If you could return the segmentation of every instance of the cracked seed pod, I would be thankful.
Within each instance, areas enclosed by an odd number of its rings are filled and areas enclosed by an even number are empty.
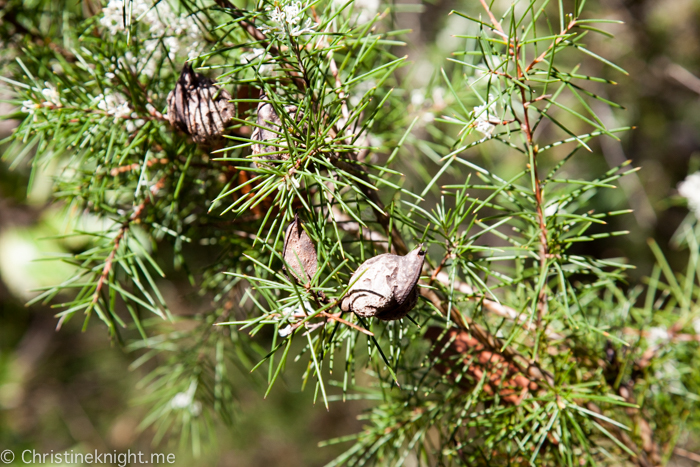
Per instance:
[[[265,101],[266,97],[263,93],[259,99],[264,100],[258,104],[257,111],[257,125],[252,132],[251,139],[261,143],[254,143],[251,147],[254,156],[263,155],[255,158],[255,166],[259,167],[267,165],[259,161],[262,160],[288,160],[290,157],[290,153],[278,145],[286,145],[286,140],[284,137],[284,130],[282,126],[282,120],[275,110],[273,106],[269,101]],[[291,119],[296,119],[296,114],[297,108],[294,106],[286,106],[285,110]],[[266,141],[274,141],[275,145],[265,145]],[[277,154],[268,154],[275,152]]]
[[[167,118],[172,125],[191,136],[194,142],[211,144],[220,140],[225,128],[235,115],[235,105],[229,101],[233,98],[230,93],[216,84],[213,80],[193,71],[191,66],[188,62],[183,68],[174,90],[170,92],[167,99],[168,105],[168,111]]]
[[[352,285],[341,302],[341,310],[345,312],[351,311],[362,317],[375,317],[382,320],[394,320],[403,318],[415,305],[418,299],[418,290],[417,283],[419,279],[425,256],[425,251],[420,245],[404,256],[400,256],[386,253],[372,258],[364,262],[355,272],[349,281]]]
[[[283,252],[283,257],[288,267],[286,270],[291,273],[294,278],[303,283],[309,282],[313,278],[317,271],[317,255],[315,246],[307,233],[303,230],[301,220],[296,214],[294,220],[290,223],[285,232],[285,238]]]

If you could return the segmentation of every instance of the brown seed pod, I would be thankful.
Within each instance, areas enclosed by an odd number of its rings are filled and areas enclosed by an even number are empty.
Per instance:
[[[303,283],[308,283],[313,278],[317,271],[317,255],[315,246],[307,233],[303,230],[301,220],[296,214],[294,220],[290,223],[285,232],[285,239],[283,251],[283,257],[288,267],[286,270],[291,273],[294,278]]]
[[[193,71],[190,64],[186,63],[183,68],[174,90],[170,92],[167,99],[168,105],[168,111],[167,118],[172,125],[191,136],[193,141],[199,143],[214,143],[220,140],[225,128],[235,115],[235,105],[229,101],[233,98],[230,93],[216,84],[213,80]]]
[[[260,97],[262,101],[258,104],[257,111],[257,125],[252,132],[251,139],[261,143],[254,143],[251,147],[253,155],[257,156],[263,154],[255,159],[256,161],[267,160],[288,160],[290,157],[289,152],[279,145],[286,146],[286,142],[282,120],[270,102],[265,100],[266,96],[262,93]],[[296,118],[297,107],[293,106],[286,106],[285,110],[291,118]],[[259,162],[255,162],[256,167],[264,166],[266,164]],[[274,145],[264,144],[269,141],[274,141]]]
[[[425,249],[420,245],[403,257],[387,253],[372,258],[366,261],[355,271],[350,280],[351,286],[340,305],[342,311],[351,311],[362,317],[375,317],[382,320],[394,320],[403,318],[415,305],[418,299],[418,290],[417,283],[419,279],[425,256]]]

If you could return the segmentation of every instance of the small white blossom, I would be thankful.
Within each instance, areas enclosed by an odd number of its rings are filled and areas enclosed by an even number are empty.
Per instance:
[[[289,336],[292,332],[293,330],[291,325],[288,325],[283,328],[279,329],[278,333],[280,337],[285,337]]]
[[[34,113],[36,109],[40,107],[40,105],[36,104],[34,101],[30,100],[26,100],[22,102],[21,112],[25,113],[32,114]]]
[[[171,60],[176,60],[178,54],[182,52],[189,58],[193,58],[199,55],[203,40],[199,27],[192,17],[186,14],[177,15],[169,3],[165,0],[154,3],[148,0],[134,0],[126,4],[126,18],[124,16],[125,0],[110,0],[104,9],[100,24],[112,35],[124,32],[128,17],[132,23],[137,21],[148,31],[149,36],[141,41],[142,46],[137,57],[129,51],[125,57],[130,64],[136,65],[140,72],[150,77],[158,70],[158,64],[163,57],[163,47]]]
[[[48,83],[44,83],[47,87],[41,91],[43,97],[45,101],[44,106],[56,106],[60,107],[62,105],[59,92],[52,86]]]
[[[263,32],[275,34],[280,39],[284,37],[287,32],[290,36],[294,37],[313,32],[316,25],[311,22],[311,19],[307,18],[302,24],[304,13],[304,5],[298,0],[286,4],[282,3],[273,7],[267,7],[266,9],[269,13],[269,18],[274,25],[261,25],[260,28]]]
[[[666,328],[658,327],[652,327],[647,330],[646,338],[650,346],[656,347],[661,342],[669,339],[669,334]]]
[[[554,215],[558,212],[560,205],[558,202],[553,202],[551,203],[545,207],[544,211],[545,217],[550,217]]]
[[[476,130],[483,134],[486,138],[490,138],[497,125],[501,123],[497,115],[493,114],[491,110],[496,103],[494,97],[489,95],[490,104],[488,103],[474,107],[473,112],[473,116],[475,120],[472,124]]]
[[[121,119],[130,117],[132,115],[132,111],[128,103],[121,94],[110,93],[106,95],[101,94],[96,98],[97,102],[97,107],[109,115],[114,116],[114,123]]]
[[[197,383],[193,381],[186,392],[179,392],[171,399],[170,404],[171,408],[178,410],[188,409],[193,416],[197,416],[201,414],[202,408],[201,402],[193,400],[197,387]]]
[[[413,89],[410,96],[411,103],[414,107],[418,107],[422,105],[425,99],[425,94],[424,90],[420,89]]]
[[[139,116],[133,111],[130,116],[131,118],[126,120],[125,125],[128,132],[133,133],[145,124],[145,119],[136,118]]]
[[[678,184],[678,190],[680,195],[687,199],[689,209],[694,212],[695,216],[700,219],[700,172],[695,172],[695,173],[687,176],[684,181]]]

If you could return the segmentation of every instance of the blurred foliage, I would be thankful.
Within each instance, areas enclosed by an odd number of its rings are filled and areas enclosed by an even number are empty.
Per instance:
[[[32,76],[34,88],[15,87],[24,97],[7,94],[5,134],[18,124],[23,137],[4,143],[5,164],[0,175],[0,448],[55,450],[176,450],[181,465],[323,465],[349,448],[324,442],[331,438],[357,441],[340,459],[361,465],[374,455],[383,466],[397,464],[397,452],[407,464],[437,465],[436,453],[459,464],[507,462],[477,448],[515,431],[508,403],[495,418],[478,391],[467,398],[449,372],[438,374],[425,370],[446,363],[424,337],[431,334],[428,304],[423,306],[420,332],[408,323],[373,328],[389,357],[378,355],[376,345],[345,326],[336,335],[281,341],[279,320],[257,330],[258,341],[225,326],[212,331],[214,322],[231,321],[265,324],[260,318],[277,308],[304,305],[294,284],[268,270],[282,265],[271,247],[256,249],[228,235],[232,228],[251,237],[281,238],[286,219],[269,222],[283,205],[287,221],[299,206],[293,182],[278,183],[284,164],[247,171],[261,180],[250,203],[207,204],[232,195],[233,167],[245,163],[246,134],[209,157],[162,121],[167,93],[174,86],[184,54],[169,55],[166,31],[154,47],[137,23],[130,26],[131,42],[100,34],[98,2],[0,1],[0,30],[2,77]],[[608,260],[626,257],[635,270],[616,262],[615,284],[583,280],[573,270],[571,283],[604,290],[585,304],[596,334],[571,331],[584,321],[562,320],[573,341],[568,355],[551,359],[564,373],[574,353],[602,384],[619,391],[629,377],[639,382],[632,390],[643,410],[633,411],[617,396],[589,395],[617,419],[630,420],[637,444],[644,444],[640,414],[650,420],[665,461],[684,463],[684,453],[700,448],[696,411],[698,395],[697,344],[694,340],[697,291],[697,226],[675,195],[676,183],[695,169],[700,120],[695,109],[700,89],[698,2],[586,2],[586,16],[625,21],[604,26],[616,38],[587,34],[584,46],[629,72],[629,77],[586,54],[565,56],[563,65],[619,84],[588,82],[585,89],[626,109],[610,109],[602,99],[589,104],[605,128],[636,127],[613,138],[589,140],[591,153],[576,155],[558,177],[592,180],[629,160],[642,170],[617,181],[622,189],[576,200],[579,213],[635,210],[634,215],[613,216],[585,233],[605,239],[572,245],[570,255]],[[411,239],[424,240],[429,229],[457,232],[472,200],[465,194],[485,187],[464,182],[466,168],[445,167],[440,159],[467,141],[475,115],[465,112],[491,100],[491,87],[480,89],[481,100],[461,86],[470,75],[457,50],[474,50],[480,27],[451,11],[488,21],[479,4],[435,1],[419,5],[393,3],[382,21],[362,31],[345,22],[337,38],[378,45],[345,80],[361,77],[349,87],[353,122],[371,129],[369,140],[354,145],[378,147],[369,161],[375,182],[413,202],[408,193],[424,193],[426,208],[403,206],[409,216],[398,215]],[[250,63],[236,19],[214,5],[182,2],[180,14],[197,12],[202,70],[220,75],[221,82],[240,90],[255,79],[280,98],[278,111],[293,103],[312,132],[291,131],[285,139],[342,153],[354,148],[324,141],[324,122],[310,120],[317,107],[262,70],[280,63],[259,53]],[[589,391],[590,374],[583,374],[581,384],[533,401],[515,428],[531,431],[522,442],[542,445],[560,464],[571,458],[540,430],[555,418],[546,418]],[[310,232],[342,274],[316,288],[339,295],[350,271],[379,249],[372,244],[345,242],[342,260],[322,216],[310,219]],[[523,168],[522,155],[491,143],[472,147],[465,161],[493,169],[485,185],[513,179]],[[625,446],[600,440],[593,455],[586,441],[597,419],[583,412],[562,416],[577,444],[588,450],[588,462],[619,462]],[[353,171],[340,169],[334,193],[353,206],[345,211],[374,227],[367,196],[355,187]],[[371,362],[372,369],[343,375],[345,348],[330,369],[317,365],[307,347],[319,345],[357,349],[356,366]],[[128,276],[137,286],[92,299],[111,255],[123,262],[120,281]],[[119,125],[104,102],[110,88],[120,89],[131,110],[132,129]],[[249,377],[249,370],[272,350],[308,355],[309,367],[271,360]],[[262,278],[264,305],[256,304],[249,290],[222,271]],[[327,159],[311,153],[297,175],[310,188]],[[87,279],[78,298],[54,287],[78,271]],[[111,347],[102,327],[69,319],[93,308],[110,329]],[[58,125],[41,89],[58,90],[64,111]],[[400,377],[404,391],[387,394],[395,376],[383,369],[385,360],[402,364]],[[312,89],[322,90],[332,71],[311,67]],[[325,63],[320,53],[303,58],[287,56],[290,66]],[[548,172],[566,154],[555,148],[539,167]],[[41,120],[32,122],[18,107],[31,99]],[[511,340],[509,324],[491,322],[493,333]],[[537,138],[552,136],[558,124],[546,120]],[[135,74],[120,66],[116,57],[134,57]],[[173,400],[197,392],[174,416]],[[566,129],[581,135],[587,125],[572,119]],[[530,290],[506,298],[525,307]],[[338,101],[328,97],[326,114],[339,114]],[[41,256],[74,258],[64,262],[33,262]],[[146,54],[159,54],[155,69],[145,70],[153,60],[138,61]],[[363,74],[388,69],[384,82]],[[506,12],[511,3],[495,1],[492,11]],[[209,433],[217,433],[215,444],[197,445]],[[62,330],[56,333],[53,315],[61,310]],[[321,408],[323,398],[349,400]],[[507,100],[497,118],[509,121]],[[110,246],[118,236],[123,241],[115,256]],[[311,379],[312,387],[300,393],[302,378]],[[368,8],[370,21],[373,5],[356,2],[356,9]],[[554,4],[549,23],[560,21]],[[442,254],[433,236],[433,257]],[[442,198],[450,189],[455,196],[445,204]],[[239,129],[252,111],[240,115]],[[207,58],[204,50],[224,50]],[[624,238],[606,235],[629,230]],[[51,204],[52,193],[65,203]],[[409,65],[397,67],[406,53]]]

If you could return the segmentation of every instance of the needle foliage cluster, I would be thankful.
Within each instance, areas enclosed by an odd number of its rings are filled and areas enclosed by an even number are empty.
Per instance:
[[[109,338],[133,352],[133,369],[144,372],[143,401],[151,409],[141,426],[152,427],[156,440],[173,436],[199,452],[218,422],[235,423],[236,386],[262,382],[266,394],[282,380],[304,387],[327,410],[348,399],[366,399],[365,430],[327,443],[346,443],[347,450],[330,465],[570,465],[660,465],[670,457],[681,430],[697,427],[699,378],[697,369],[698,227],[689,219],[678,232],[679,243],[689,250],[687,271],[672,272],[656,243],[650,246],[659,263],[645,284],[628,283],[628,260],[589,256],[584,245],[627,233],[608,229],[606,221],[631,210],[609,199],[619,179],[635,170],[629,163],[593,174],[581,169],[579,158],[597,158],[595,138],[616,138],[630,128],[609,128],[599,116],[601,107],[620,109],[599,91],[616,83],[586,71],[593,61],[611,68],[623,83],[628,73],[587,46],[590,35],[605,34],[609,21],[588,17],[584,1],[531,0],[451,12],[462,19],[461,46],[446,59],[423,96],[407,87],[406,31],[391,29],[399,5],[385,4],[372,16],[351,1],[267,2],[112,0],[103,10],[87,1],[80,7],[37,0],[30,9],[10,0],[6,14],[3,82],[13,90],[17,128],[4,143],[4,159],[13,166],[29,166],[32,174],[51,173],[54,199],[65,211],[66,235],[58,240],[80,239],[69,253],[45,259],[69,264],[72,275],[38,292],[32,302],[54,306],[59,326],[78,321],[85,327],[103,325]],[[406,319],[384,322],[339,312],[338,304],[349,288],[351,275],[366,259],[388,252],[404,255],[421,242],[427,251],[418,304]],[[186,61],[230,92],[237,111],[221,144],[197,144],[167,121],[167,100]],[[284,231],[297,213],[318,252],[318,272],[305,284],[284,272]],[[175,313],[161,289],[171,274],[185,275],[206,306],[196,314]],[[269,102],[282,123],[266,143],[265,163],[255,163],[253,130],[263,125],[255,112],[261,102]],[[108,24],[105,17],[120,12],[119,21]]]

